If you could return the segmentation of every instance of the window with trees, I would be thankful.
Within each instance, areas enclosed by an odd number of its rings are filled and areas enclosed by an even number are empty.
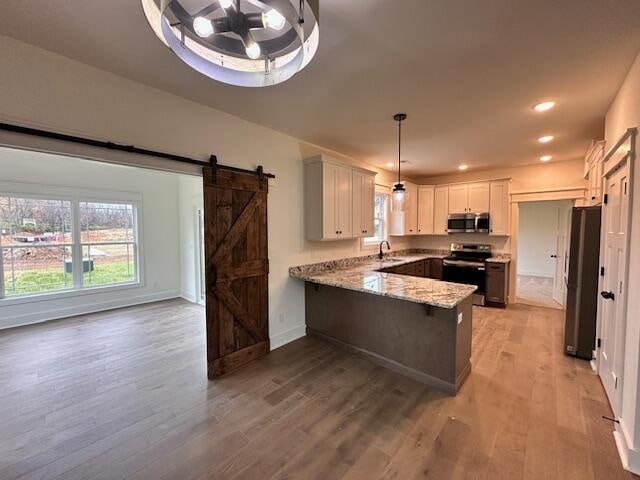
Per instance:
[[[59,198],[40,198],[0,194],[0,249],[3,258],[0,264],[0,297],[13,297],[134,283],[138,283],[137,205],[131,202],[99,202]]]
[[[389,199],[391,195],[376,190],[374,204],[374,236],[364,238],[364,245],[370,245],[377,244],[384,240],[388,240]]]

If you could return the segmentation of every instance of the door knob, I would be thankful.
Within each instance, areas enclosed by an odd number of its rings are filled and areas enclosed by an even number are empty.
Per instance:
[[[615,294],[612,292],[602,291],[601,294],[601,296],[605,299],[615,300]]]

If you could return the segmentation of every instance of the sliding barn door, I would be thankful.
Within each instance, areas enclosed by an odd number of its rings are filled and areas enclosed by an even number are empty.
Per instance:
[[[231,171],[217,168],[204,168],[204,207],[206,274],[206,313],[208,376],[214,378],[236,369],[269,352],[268,321],[268,265],[267,230],[267,179],[256,174]]]

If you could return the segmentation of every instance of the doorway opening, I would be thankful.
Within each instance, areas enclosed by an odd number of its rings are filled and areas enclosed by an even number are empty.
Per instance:
[[[570,220],[571,211],[574,205],[574,200],[553,200],[549,201],[541,201],[523,202],[519,204],[518,244],[517,257],[516,288],[517,293],[516,302],[532,305],[561,309],[566,307]]]

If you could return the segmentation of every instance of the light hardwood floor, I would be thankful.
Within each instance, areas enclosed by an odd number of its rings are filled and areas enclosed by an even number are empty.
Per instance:
[[[562,355],[560,311],[515,305],[506,310],[475,308],[471,375],[457,397],[448,397],[316,339],[304,338],[277,350],[239,372],[212,382],[206,380],[203,308],[181,301],[170,301],[0,332],[0,479],[204,479],[208,478],[289,479],[535,478],[590,479],[636,478],[621,469],[611,433],[612,426],[600,416],[611,415],[600,382],[585,362]]]

